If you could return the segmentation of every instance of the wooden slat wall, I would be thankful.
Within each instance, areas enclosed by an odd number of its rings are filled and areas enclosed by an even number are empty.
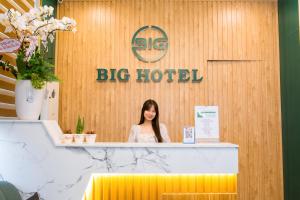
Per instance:
[[[27,11],[34,6],[34,1],[32,0],[1,0],[0,7],[0,13],[4,13],[7,9],[11,9],[12,8],[22,13]],[[0,90],[3,89],[11,91],[14,91],[15,84],[11,81],[7,82],[3,77],[3,76],[13,78],[15,77],[9,72],[5,71],[1,68],[0,69]],[[14,96],[8,95],[4,93],[6,92],[2,92],[1,94],[0,92],[0,104],[3,103],[14,104],[15,102]],[[16,113],[14,109],[2,108],[0,108],[0,118],[5,117],[16,117]],[[5,53],[7,54],[3,54],[3,60],[8,61],[10,64],[15,65],[15,62],[16,54],[12,53]],[[4,26],[0,24],[0,41],[3,39],[11,37],[11,38],[15,38],[15,35],[12,33],[4,33],[5,28]]]
[[[57,55],[57,72],[62,81],[60,91],[60,124],[63,129],[74,129],[78,114],[85,117],[86,129],[94,129],[97,133],[98,141],[126,141],[130,126],[138,122],[142,103],[149,98],[155,99],[160,105],[160,121],[166,124],[173,141],[181,141],[182,126],[194,124],[194,105],[218,105],[220,112],[220,127],[221,141],[236,143],[240,146],[239,155],[240,170],[238,191],[240,200],[278,200],[283,198],[281,134],[278,40],[277,2],[269,1],[204,1],[120,0],[111,1],[66,1],[59,5],[59,15],[74,17],[78,23],[78,30],[77,34],[59,33]],[[169,38],[169,49],[167,55],[159,62],[152,64],[145,64],[137,60],[131,51],[131,39],[136,30],[142,26],[156,24],[165,30]],[[135,68],[159,68],[163,70],[167,68],[198,68],[204,78],[201,84],[183,83],[166,83],[166,76],[161,83],[135,83]],[[98,83],[96,69],[100,67],[109,68],[128,68],[132,79],[127,83]]]

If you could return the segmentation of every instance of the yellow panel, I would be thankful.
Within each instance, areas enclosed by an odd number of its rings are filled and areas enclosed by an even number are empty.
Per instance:
[[[202,199],[207,196],[211,199],[218,199],[230,200],[233,195],[236,200],[236,185],[237,175],[174,175],[170,174],[162,175],[164,174],[156,175],[137,175],[139,174],[132,175],[128,174],[126,175],[94,175],[85,193],[85,199],[90,200],[94,199],[101,200],[124,200],[128,199],[141,200],[139,199],[148,200],[173,199]],[[211,180],[204,185],[201,179]],[[206,193],[202,191],[207,190]]]
[[[237,194],[229,194],[231,193],[225,194],[205,194],[193,193],[187,194],[173,193],[175,194],[168,193],[164,193],[162,196],[162,200],[236,200],[237,198]]]

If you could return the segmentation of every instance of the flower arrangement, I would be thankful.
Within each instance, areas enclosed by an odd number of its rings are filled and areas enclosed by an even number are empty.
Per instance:
[[[64,17],[60,20],[53,18],[53,7],[49,6],[44,6],[39,8],[34,8],[27,12],[22,14],[12,8],[0,15],[0,23],[5,26],[5,33],[14,33],[15,37],[15,43],[18,43],[16,50],[17,54],[16,63],[16,67],[7,62],[3,61],[1,56],[0,59],[0,64],[5,70],[9,70],[18,80],[31,80],[32,86],[36,89],[42,89],[47,82],[56,81],[59,79],[54,75],[53,65],[45,61],[44,56],[47,51],[47,45],[48,41],[53,42],[56,31],[69,31],[76,32],[76,22],[72,18]]]

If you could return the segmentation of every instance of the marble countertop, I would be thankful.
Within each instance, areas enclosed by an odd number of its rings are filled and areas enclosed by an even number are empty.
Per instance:
[[[48,133],[52,140],[55,146],[64,147],[87,147],[85,148],[92,147],[125,147],[123,148],[133,147],[137,148],[139,147],[143,148],[144,147],[149,147],[172,148],[174,147],[179,148],[191,148],[195,147],[210,148],[238,148],[238,145],[229,143],[219,142],[203,142],[194,144],[174,143],[138,143],[116,142],[96,142],[92,144],[85,143],[81,144],[71,143],[73,144],[68,144],[62,143],[62,139],[61,138],[63,134],[63,133],[58,124],[57,121],[51,120],[0,120],[0,124],[3,123],[38,123],[42,124],[46,131]]]
[[[112,142],[97,142],[93,144],[69,144],[57,143],[56,146],[75,147],[127,147],[136,147],[134,148],[141,147],[151,147],[170,148],[176,147],[179,148],[189,148],[194,147],[213,148],[238,148],[238,145],[233,144],[229,143],[217,143],[219,142],[213,143],[201,143],[193,144],[173,143],[159,143],[161,144],[155,143],[156,144],[150,143],[130,143]]]

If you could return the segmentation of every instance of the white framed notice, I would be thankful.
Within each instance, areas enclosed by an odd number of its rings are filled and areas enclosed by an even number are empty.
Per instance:
[[[194,144],[195,142],[195,136],[194,127],[184,127],[183,130],[183,143],[186,144]]]
[[[196,140],[199,141],[219,141],[219,123],[218,106],[195,106],[195,130]]]

